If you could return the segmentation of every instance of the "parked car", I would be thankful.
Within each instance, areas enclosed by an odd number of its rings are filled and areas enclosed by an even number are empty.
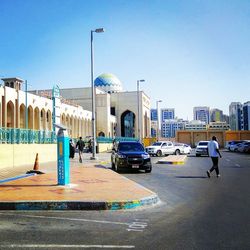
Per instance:
[[[207,155],[208,157],[208,145],[209,141],[199,141],[196,147],[195,152],[196,156]]]
[[[179,155],[183,153],[184,153],[184,148],[185,148],[183,143],[174,143],[170,141],[161,141],[153,143],[151,146],[146,147],[146,152],[151,155],[154,156],[170,155],[171,154]]]
[[[234,143],[229,146],[229,151],[236,152],[238,151],[238,148],[242,142],[245,142],[243,141],[238,141]]]
[[[234,140],[226,142],[225,148],[229,150],[230,151],[231,151],[230,148],[232,145],[232,150],[236,144],[244,142],[243,140]]]
[[[184,154],[190,154],[192,149],[190,145],[186,144],[184,144]]]
[[[181,148],[180,149],[180,153],[183,154],[190,154],[192,149],[191,150],[191,146],[187,144],[182,143],[174,142],[174,146],[177,147]]]
[[[146,152],[144,147],[140,142],[130,141],[123,141],[114,145],[111,156],[111,161],[112,169],[118,172],[122,169],[132,169],[145,170],[146,173],[150,173],[152,171],[152,167],[150,155]]]
[[[250,153],[250,146],[249,145],[245,147],[244,152],[246,153]]]
[[[247,152],[250,146],[250,141],[247,141],[240,143],[237,148],[237,151],[240,152]]]

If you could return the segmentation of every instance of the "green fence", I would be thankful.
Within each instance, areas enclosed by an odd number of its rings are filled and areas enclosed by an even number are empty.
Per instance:
[[[0,143],[8,143],[12,144],[17,143],[17,144],[22,143],[29,143],[27,144],[36,143],[40,144],[51,143],[55,143],[56,141],[56,136],[54,132],[52,131],[46,131],[34,130],[26,129],[6,128],[0,128]]]
[[[0,143],[9,143],[11,144],[18,143],[16,144],[27,143],[29,144],[34,143],[42,144],[47,143],[56,143],[56,136],[54,132],[52,131],[44,131],[27,129],[5,128],[0,127]],[[116,142],[123,141],[138,141],[138,138],[126,137],[117,137],[113,138],[109,137],[97,137],[97,143],[113,143],[114,139]],[[78,139],[74,139],[75,143]]]

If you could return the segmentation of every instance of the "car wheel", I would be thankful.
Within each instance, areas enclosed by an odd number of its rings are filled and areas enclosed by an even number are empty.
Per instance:
[[[180,155],[180,150],[178,148],[175,152],[175,155]]]
[[[150,168],[145,170],[145,173],[151,173],[152,169],[152,167],[150,167]]]
[[[162,153],[161,150],[158,150],[156,154],[156,156],[160,157],[161,155],[162,157]]]
[[[199,155],[201,154],[196,154],[197,157],[201,156]]]

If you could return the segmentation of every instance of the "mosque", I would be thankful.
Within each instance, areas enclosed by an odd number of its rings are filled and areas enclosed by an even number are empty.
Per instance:
[[[27,83],[19,78],[14,77],[12,78],[3,78],[3,83],[0,87],[0,124],[2,128],[15,128],[46,131],[55,131],[54,123],[59,123],[66,126],[70,137],[74,138],[91,136],[92,132],[91,122],[92,116],[92,88],[90,87],[61,89],[57,86],[53,86],[53,89],[27,91]],[[142,91],[123,91],[122,84],[120,80],[114,75],[109,73],[104,73],[97,77],[94,82],[96,101],[96,135],[107,137],[137,137],[142,138],[149,137],[151,128],[150,119],[150,98]]]

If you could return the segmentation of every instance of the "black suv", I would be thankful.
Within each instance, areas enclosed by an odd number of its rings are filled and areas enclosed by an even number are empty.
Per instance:
[[[116,171],[117,172],[123,168],[135,169],[140,170],[145,170],[146,173],[150,173],[152,171],[152,167],[150,155],[146,152],[145,151],[144,147],[140,142],[130,141],[126,141],[128,142],[122,141],[124,142],[120,142],[114,146],[111,156],[111,159],[112,169]]]

